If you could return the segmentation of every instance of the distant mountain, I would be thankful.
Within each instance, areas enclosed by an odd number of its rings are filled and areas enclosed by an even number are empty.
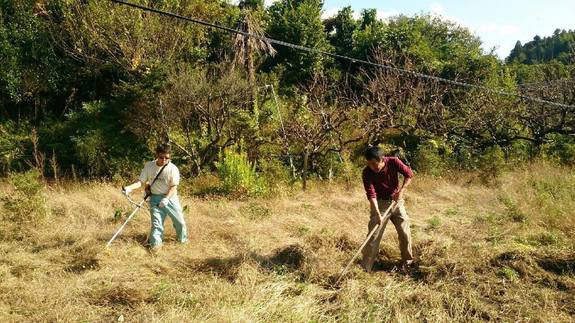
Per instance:
[[[538,35],[534,37],[533,41],[523,44],[519,40],[515,46],[506,60],[510,63],[535,64],[540,63],[545,63],[554,60],[556,60],[564,64],[570,64],[575,63],[575,31],[569,30],[570,31],[556,29],[553,35],[549,37],[542,38]]]

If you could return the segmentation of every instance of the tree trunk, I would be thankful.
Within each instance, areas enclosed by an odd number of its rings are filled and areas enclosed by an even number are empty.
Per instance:
[[[307,188],[307,179],[308,165],[309,153],[307,147],[304,153],[303,170],[302,178],[303,182],[303,190],[305,191]]]

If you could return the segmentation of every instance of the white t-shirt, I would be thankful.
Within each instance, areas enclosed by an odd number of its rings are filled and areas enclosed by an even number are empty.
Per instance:
[[[174,186],[179,185],[180,179],[180,174],[178,168],[173,163],[169,162],[155,182],[151,187],[152,194],[166,194],[170,188],[170,187]],[[157,166],[156,160],[146,163],[139,177],[139,181],[145,184],[151,184],[154,179],[163,166]]]

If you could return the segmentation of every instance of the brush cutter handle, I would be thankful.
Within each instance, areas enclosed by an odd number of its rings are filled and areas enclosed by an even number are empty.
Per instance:
[[[146,200],[146,198],[144,198],[141,202],[135,205],[135,208],[115,234],[113,235],[111,239],[107,242],[106,247],[109,247],[111,244],[121,232],[124,228],[126,225],[132,218],[143,205]]]
[[[123,224],[119,229],[107,243],[105,247],[109,247],[111,244],[122,231],[126,225],[137,212],[144,204],[147,199],[151,196],[151,187],[156,181],[170,162],[168,162],[161,168],[154,178],[150,185],[145,187],[145,195],[141,202],[137,204],[133,203],[129,197],[128,194],[125,194],[128,199],[131,203],[135,205],[135,208]],[[123,187],[123,191],[126,193],[126,191]]]

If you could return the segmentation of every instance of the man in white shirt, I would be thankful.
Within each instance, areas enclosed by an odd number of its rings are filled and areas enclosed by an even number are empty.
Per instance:
[[[170,160],[171,150],[169,145],[165,144],[161,144],[156,149],[156,159],[146,163],[139,177],[139,181],[122,188],[123,192],[128,194],[134,190],[145,187],[146,194],[150,196],[151,230],[149,240],[149,244],[152,249],[156,249],[160,247],[162,243],[164,228],[163,224],[166,216],[170,216],[178,238],[181,243],[187,243],[187,230],[183,213],[177,194],[177,187],[180,181],[180,174],[178,169]]]

